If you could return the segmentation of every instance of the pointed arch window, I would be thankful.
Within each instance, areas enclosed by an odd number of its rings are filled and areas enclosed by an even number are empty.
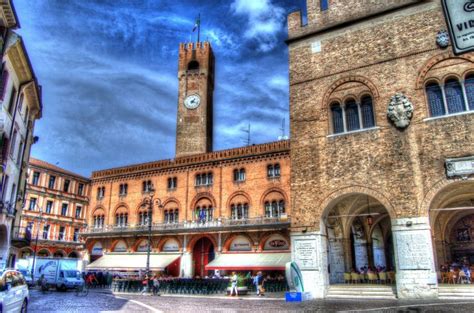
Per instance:
[[[243,203],[245,204],[240,203],[238,204],[232,204],[231,207],[231,216],[233,220],[239,220],[248,219],[249,208],[248,203]]]
[[[281,217],[281,215],[285,213],[285,204],[284,200],[275,200],[271,201],[266,201],[264,205],[265,209],[265,217],[272,218],[277,218]]]
[[[445,93],[448,110],[449,113],[452,114],[462,112],[466,110],[465,104],[462,87],[457,79],[448,79],[445,84]]]
[[[441,88],[437,83],[433,82],[433,83],[428,84],[425,89],[426,89],[426,93],[427,95],[430,113],[432,117],[444,115],[446,114],[444,105],[443,96]]]

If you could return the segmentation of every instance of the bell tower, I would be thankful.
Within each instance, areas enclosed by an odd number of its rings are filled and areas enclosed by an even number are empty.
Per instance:
[[[176,142],[176,157],[205,153],[212,151],[213,98],[214,84],[214,69],[215,61],[211,46],[209,42],[198,42],[194,43],[180,44],[179,53],[178,77],[179,85]]]

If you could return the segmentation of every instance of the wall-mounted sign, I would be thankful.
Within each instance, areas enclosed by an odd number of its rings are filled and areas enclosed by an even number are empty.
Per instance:
[[[459,54],[465,53],[474,50],[474,0],[442,0],[446,20],[451,36],[454,53]]]
[[[116,244],[114,248],[114,252],[126,252],[127,250],[127,246],[125,242],[125,241],[121,240],[123,241],[120,241]]]
[[[283,236],[279,235],[273,235],[266,241],[264,246],[264,250],[287,250],[289,249],[289,245],[287,241]]]
[[[100,242],[96,242],[98,243],[95,243],[92,249],[91,254],[93,256],[102,256],[103,254],[103,248]]]
[[[167,252],[179,251],[179,244],[177,240],[173,239],[168,239],[163,246],[162,251]]]
[[[148,240],[142,240],[139,244],[137,248],[137,252],[147,252],[148,250]]]
[[[251,243],[246,237],[242,236],[237,236],[231,243],[229,249],[229,251],[251,251],[251,247],[252,247]]]
[[[467,177],[470,175],[474,174],[474,156],[469,156],[471,157],[456,158],[450,159],[446,159],[446,166],[447,176],[450,177],[460,176],[461,177]],[[473,32],[474,34],[474,30],[473,28]]]

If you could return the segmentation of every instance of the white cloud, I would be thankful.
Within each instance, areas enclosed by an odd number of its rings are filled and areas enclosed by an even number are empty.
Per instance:
[[[278,43],[277,34],[283,30],[285,15],[284,9],[272,3],[271,0],[235,0],[231,5],[231,9],[234,14],[239,15],[246,16],[248,20],[248,27],[244,34],[244,37],[250,40],[256,40],[259,44],[259,52],[267,52],[272,50]]]

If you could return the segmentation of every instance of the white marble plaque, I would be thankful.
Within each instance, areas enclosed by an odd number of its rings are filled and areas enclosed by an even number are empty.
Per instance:
[[[318,269],[317,256],[317,247],[315,238],[310,238],[306,239],[302,238],[299,238],[294,240],[293,250],[294,260],[302,270],[314,270]]]
[[[397,256],[399,264],[399,269],[404,270],[424,270],[422,269],[430,270],[432,267],[432,250],[430,246],[431,240],[429,231],[423,230],[418,231],[411,231],[397,232],[396,235]]]

